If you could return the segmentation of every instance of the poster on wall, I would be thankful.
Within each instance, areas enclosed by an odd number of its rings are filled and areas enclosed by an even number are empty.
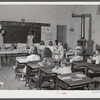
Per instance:
[[[44,40],[46,44],[48,41],[52,41],[53,39],[53,35],[51,31],[51,27],[43,27],[45,26],[41,27],[41,40]]]

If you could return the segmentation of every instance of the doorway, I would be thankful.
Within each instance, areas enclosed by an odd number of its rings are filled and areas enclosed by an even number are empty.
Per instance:
[[[57,25],[57,39],[58,41],[62,41],[64,43],[62,44],[67,43],[67,26],[65,25]]]

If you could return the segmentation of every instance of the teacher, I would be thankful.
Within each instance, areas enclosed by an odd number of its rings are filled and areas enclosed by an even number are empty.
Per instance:
[[[3,36],[5,32],[6,31],[2,29],[2,25],[0,23],[0,49],[5,49],[4,39]]]
[[[33,34],[32,35],[32,31],[31,29],[28,33],[27,40],[27,45],[26,46],[29,50],[30,47],[34,45],[34,41],[33,43],[35,37],[35,33]]]

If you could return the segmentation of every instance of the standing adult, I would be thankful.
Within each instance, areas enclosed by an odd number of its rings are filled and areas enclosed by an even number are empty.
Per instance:
[[[4,38],[3,36],[5,32],[2,28],[2,25],[0,23],[0,49],[3,50],[5,49]],[[1,66],[1,57],[3,58],[3,61],[6,62],[5,60],[5,56],[2,56],[4,57],[0,56],[0,68]]]
[[[26,44],[27,48],[29,48],[34,45],[33,41],[35,37],[35,34],[32,33],[32,30],[30,30],[27,37],[27,46]]]
[[[2,28],[2,25],[0,23],[0,49],[5,49],[5,47],[3,35],[5,32]]]

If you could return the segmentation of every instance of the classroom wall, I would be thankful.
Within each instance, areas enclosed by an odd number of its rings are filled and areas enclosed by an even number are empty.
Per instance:
[[[79,18],[72,18],[72,13],[79,14],[85,14],[89,13],[92,14],[92,39],[94,40],[95,44],[100,44],[100,40],[98,34],[99,36],[100,28],[100,15],[97,15],[97,5],[65,5],[33,5],[23,5],[25,6],[19,5],[9,5],[3,6],[5,5],[0,5],[0,12],[1,16],[0,17],[0,21],[20,21],[24,18],[26,22],[30,22],[45,23],[50,23],[51,25],[51,33],[54,35],[52,36],[53,42],[56,38],[57,34],[57,25],[65,25],[67,26],[67,30],[66,35],[68,45],[73,49],[77,46],[77,40],[80,39],[81,33],[81,19]],[[88,19],[86,19],[86,39],[88,39]],[[74,28],[74,31],[70,31],[71,28]],[[48,44],[49,41],[45,42]]]
[[[100,46],[100,37],[99,39],[100,33],[100,20],[99,22],[100,18],[100,15],[97,14],[98,9],[97,11],[98,6],[96,5],[78,5],[73,7],[76,9],[73,11],[75,14],[91,14],[92,16],[92,39],[94,42],[94,46],[95,48],[95,44],[99,44]],[[79,40],[80,35],[80,31],[81,33],[80,28],[81,27],[80,24],[81,26],[80,22],[81,22],[79,18],[74,18],[73,21],[73,25],[75,29],[74,33],[75,37],[75,41],[77,41],[78,38]],[[89,23],[88,25],[89,21],[89,20],[87,17],[85,22],[86,22],[85,26],[86,24],[85,28],[85,32],[86,38],[88,41],[89,25],[88,27]]]
[[[56,8],[55,6],[43,6],[27,5],[8,5],[4,6],[0,5],[0,12],[1,14],[0,21],[22,21],[20,20],[24,18],[26,22],[30,22],[41,23],[50,23],[51,25],[52,30],[51,33],[55,34],[56,32],[55,33],[56,29],[54,27],[56,26],[54,26],[56,15],[55,16]],[[53,40],[55,40],[55,39],[53,35]]]
[[[51,33],[53,34],[52,38],[54,42],[56,40],[57,30],[57,25],[67,25],[67,29],[68,29],[71,22],[72,22],[71,17],[70,17],[72,12],[71,9],[72,6],[68,6],[60,5],[62,6],[52,5],[22,5],[24,6],[20,5],[9,5],[3,6],[5,5],[0,5],[0,12],[1,14],[0,21],[22,21],[20,20],[24,18],[26,22],[30,22],[45,23],[50,23],[51,25]],[[46,43],[47,45],[49,41],[47,41]],[[68,33],[68,30],[67,31]]]

